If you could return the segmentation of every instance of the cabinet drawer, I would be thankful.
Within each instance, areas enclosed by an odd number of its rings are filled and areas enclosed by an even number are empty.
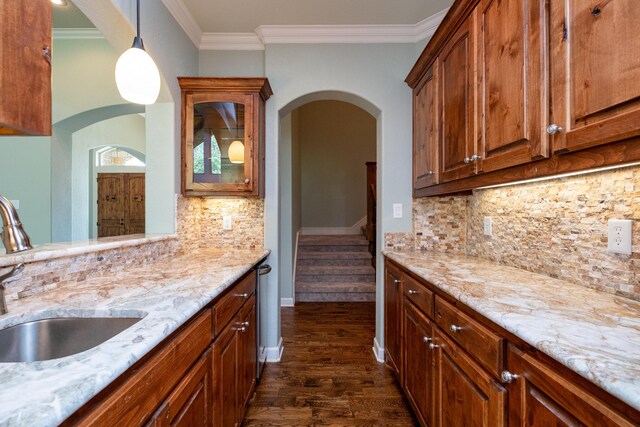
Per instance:
[[[422,284],[408,275],[403,275],[403,293],[405,297],[419,308],[424,314],[430,318],[433,318],[434,298],[434,294]]]
[[[253,271],[243,279],[236,285],[218,302],[213,306],[213,330],[214,336],[217,336],[224,328],[234,315],[240,308],[255,292],[256,280],[256,273]]]
[[[448,303],[439,297],[435,297],[435,320],[438,325],[473,357],[479,361],[482,365],[495,375],[499,376],[504,364],[504,339],[494,333],[452,305]]]

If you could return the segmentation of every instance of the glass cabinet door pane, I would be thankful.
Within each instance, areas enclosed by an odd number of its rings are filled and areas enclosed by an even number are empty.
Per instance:
[[[244,151],[245,139],[245,105],[240,103],[226,102],[205,102],[194,104],[193,131],[193,183],[202,183],[244,184],[245,179]]]

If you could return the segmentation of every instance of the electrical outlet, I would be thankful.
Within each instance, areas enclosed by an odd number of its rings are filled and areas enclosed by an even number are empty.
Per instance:
[[[608,247],[607,251],[611,253],[618,253],[627,255],[631,255],[632,251],[632,220],[608,220]]]
[[[223,230],[232,230],[232,217],[230,216],[223,216]]]
[[[393,204],[393,218],[402,218],[403,216],[402,208],[402,204]]]
[[[492,236],[492,217],[484,217],[483,226],[484,224],[484,235],[487,236]]]

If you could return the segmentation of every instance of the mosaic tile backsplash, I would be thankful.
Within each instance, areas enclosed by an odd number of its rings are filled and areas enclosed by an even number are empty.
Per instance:
[[[413,234],[395,233],[385,236],[385,247],[398,249],[411,245],[417,249],[421,248],[464,253],[594,288],[640,300],[640,191],[640,168],[633,167],[525,184],[475,191],[472,196],[462,196],[416,199],[413,204]],[[633,219],[633,252],[631,256],[607,253],[607,223],[609,219]],[[485,215],[493,218],[493,236],[483,236],[483,222]]]
[[[177,232],[179,237],[181,250],[188,250],[189,248],[208,247],[243,249],[264,248],[264,199],[256,198],[209,198],[187,197],[178,196],[177,205]],[[232,216],[232,230],[223,230],[223,216]]]

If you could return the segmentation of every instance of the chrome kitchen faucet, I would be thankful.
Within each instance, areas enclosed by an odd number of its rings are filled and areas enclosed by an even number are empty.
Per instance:
[[[12,203],[5,197],[0,194],[0,216],[2,217],[3,225],[2,231],[0,234],[7,254],[33,249],[29,237],[23,228],[16,210]]]

